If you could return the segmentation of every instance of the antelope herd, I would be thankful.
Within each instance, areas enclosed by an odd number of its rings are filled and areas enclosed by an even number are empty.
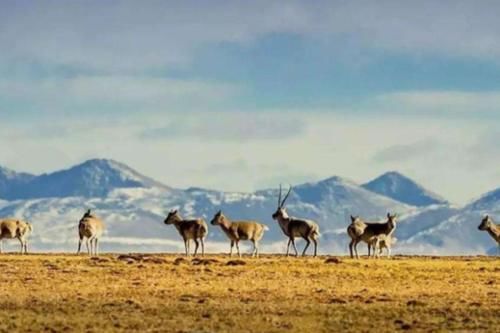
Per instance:
[[[368,256],[379,257],[383,249],[387,249],[387,258],[391,256],[391,247],[397,240],[394,236],[398,216],[388,213],[386,222],[367,222],[358,216],[351,216],[351,222],[347,228],[347,233],[350,238],[349,249],[351,258],[359,258],[357,246],[360,242],[366,243],[368,248]],[[291,185],[282,201],[282,189],[280,185],[277,210],[272,214],[272,218],[276,220],[283,233],[288,239],[286,255],[289,256],[290,244],[294,248],[295,256],[299,256],[295,243],[295,238],[303,238],[306,243],[301,256],[305,256],[310,243],[314,243],[314,251],[313,256],[317,257],[318,240],[320,233],[318,224],[312,220],[292,217],[288,215],[285,204],[292,191]],[[253,245],[252,256],[259,257],[259,243],[268,227],[257,221],[231,221],[220,209],[209,223],[214,226],[219,226],[223,232],[230,240],[230,256],[232,256],[234,246],[236,246],[237,254],[241,257],[239,241],[250,241]],[[171,210],[163,222],[168,225],[174,225],[185,243],[185,255],[190,256],[190,240],[194,241],[195,245],[194,255],[195,257],[201,244],[201,256],[205,253],[205,239],[208,233],[208,227],[203,218],[189,219],[183,219],[177,210]],[[86,240],[87,254],[92,255],[98,255],[98,242],[104,232],[105,226],[103,222],[88,209],[80,220],[78,226],[79,241],[77,255],[81,252],[82,241]],[[21,245],[21,254],[28,254],[28,239],[33,231],[33,226],[28,222],[13,218],[0,219],[0,254],[3,250],[3,239],[18,239]],[[486,215],[477,228],[482,231],[486,231],[497,243],[500,254],[500,225],[496,224],[490,216]]]

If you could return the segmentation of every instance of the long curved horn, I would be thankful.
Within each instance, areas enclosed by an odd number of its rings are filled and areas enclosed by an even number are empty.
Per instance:
[[[278,204],[278,208],[282,207],[281,206],[281,200],[282,190],[282,186],[280,183],[279,191]]]
[[[282,202],[280,207],[284,207],[285,203],[291,192],[293,187],[292,188],[291,184],[288,192]]]

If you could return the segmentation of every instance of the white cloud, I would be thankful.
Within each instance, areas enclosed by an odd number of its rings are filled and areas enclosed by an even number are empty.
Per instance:
[[[377,97],[377,101],[385,107],[399,108],[403,110],[409,110],[427,112],[500,112],[500,91],[482,92],[452,91],[401,91],[403,92],[386,93]]]
[[[210,141],[226,141],[242,143],[250,141],[285,140],[301,136],[306,130],[306,125],[301,118],[299,118],[292,114],[285,117],[278,113],[246,112],[227,112],[223,117],[223,122],[220,117],[220,113],[207,112],[202,114],[183,115],[179,117],[175,115],[171,115],[169,123],[164,126],[149,128],[143,131],[139,135],[140,138],[151,140],[160,140],[165,139],[178,140],[180,139]]]
[[[148,115],[106,123],[82,119],[78,122],[51,122],[53,126],[65,128],[63,138],[46,137],[37,133],[38,125],[31,123],[23,127],[18,124],[16,128],[0,122],[0,133],[17,132],[16,139],[1,138],[4,147],[0,164],[17,170],[35,172],[56,170],[92,157],[112,158],[129,164],[143,173],[174,187],[200,186],[225,190],[246,191],[272,186],[278,182],[297,183],[338,175],[364,182],[388,170],[399,170],[453,202],[462,203],[500,185],[500,177],[497,166],[500,161],[495,139],[486,134],[495,132],[491,124],[467,119],[448,119],[397,115],[379,116],[333,114],[329,112],[268,110],[249,114],[237,115],[226,112],[188,112],[168,113],[168,117],[178,123],[188,122],[197,117],[203,122],[211,119],[225,125],[234,122],[237,116],[242,123],[254,116],[270,122],[284,118],[294,119],[302,124],[303,129],[294,136],[269,137],[265,140],[243,133],[243,139],[207,139],[202,136],[186,137],[185,133],[178,137],[137,140],[137,134],[164,124],[163,115]],[[375,155],[385,151],[386,158],[374,160]]]
[[[32,105],[37,107],[40,112],[59,113],[63,112],[68,113],[80,111],[78,107],[85,106],[85,112],[102,112],[103,107],[113,110],[140,106],[140,110],[160,109],[164,108],[179,107],[207,106],[222,102],[230,97],[239,94],[240,88],[236,86],[217,82],[130,76],[84,76],[71,78],[56,78],[37,80],[0,80],[0,97],[10,100],[27,101]]]
[[[500,55],[500,41],[497,37],[500,25],[497,15],[500,3],[493,1],[421,1],[417,2],[383,1],[372,2],[342,1],[309,2],[297,1],[278,2],[262,1],[212,1],[208,3],[185,1],[175,3],[162,1],[150,1],[146,4],[133,1],[122,1],[115,3],[74,1],[70,2],[39,2],[18,7],[4,2],[0,11],[0,44],[3,52],[0,59],[12,61],[24,60],[45,63],[65,64],[109,71],[118,70],[136,70],[147,67],[162,67],[166,65],[187,65],[203,46],[227,42],[244,44],[253,42],[260,37],[275,33],[287,33],[320,40],[349,40],[353,47],[363,47],[412,55],[435,54],[451,57],[460,56],[471,56],[495,61]]]
[[[375,153],[373,157],[374,161],[379,162],[400,162],[418,158],[423,154],[427,154],[434,151],[439,143],[432,139],[428,139],[424,140],[420,140],[412,143],[404,144],[399,144],[388,147],[381,150]]]

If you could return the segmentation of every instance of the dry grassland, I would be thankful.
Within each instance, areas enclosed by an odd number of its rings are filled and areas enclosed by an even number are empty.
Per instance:
[[[75,331],[98,332],[116,331],[183,332],[387,332],[401,330],[426,331],[500,331],[500,260],[496,258],[474,257],[441,258],[419,257],[396,257],[390,260],[331,258],[287,258],[275,255],[264,256],[259,259],[244,258],[242,262],[223,256],[208,256],[203,260],[182,259],[172,255],[134,255],[130,256],[104,255],[99,258],[71,255],[5,255],[0,255],[0,332],[70,332]]]

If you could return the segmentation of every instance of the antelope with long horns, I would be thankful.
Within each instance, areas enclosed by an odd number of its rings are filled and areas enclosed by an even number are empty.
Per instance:
[[[481,223],[478,227],[479,230],[483,231],[487,231],[490,236],[497,242],[498,248],[497,253],[500,254],[500,225],[494,223],[492,218],[489,215],[485,215],[481,222]]]
[[[273,219],[277,221],[284,234],[288,237],[288,240],[286,256],[289,256],[290,243],[293,247],[297,257],[298,253],[295,243],[295,238],[300,237],[307,241],[301,256],[304,256],[311,242],[314,244],[314,257],[317,256],[318,239],[320,235],[318,224],[311,220],[302,219],[289,216],[286,210],[285,205],[287,199],[292,191],[292,185],[283,200],[281,200],[282,196],[282,186],[280,185],[278,200],[278,206],[276,211],[272,216]]]

